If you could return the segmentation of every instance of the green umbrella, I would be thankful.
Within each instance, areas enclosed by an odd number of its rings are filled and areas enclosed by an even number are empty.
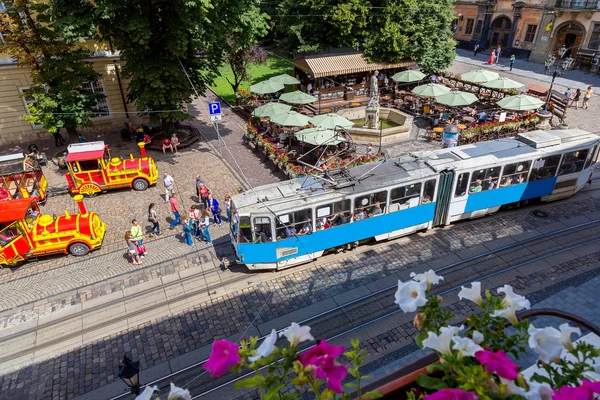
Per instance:
[[[283,83],[285,85],[289,85],[300,84],[300,81],[294,77],[288,74],[283,73],[285,74],[278,75],[274,77],[270,78],[270,80],[277,82]]]
[[[483,84],[483,87],[484,86],[488,88],[500,89],[504,89],[519,88],[523,86],[523,84],[505,77],[501,77],[496,79],[489,82]]]
[[[498,105],[505,109],[520,111],[533,110],[537,109],[544,105],[544,101],[540,100],[539,98],[527,95],[521,94],[520,95],[510,96],[505,97],[501,100],[497,102]]]
[[[420,72],[421,71],[409,70],[405,70],[407,71],[402,71],[397,73],[391,77],[394,81],[399,82],[414,82],[422,80],[426,75]]]
[[[479,100],[474,94],[460,91],[451,91],[451,92],[441,95],[435,97],[435,101],[438,103],[450,106],[462,106],[469,105]]]
[[[277,114],[270,117],[271,121],[280,125],[285,126],[294,126],[298,127],[308,125],[310,120],[310,118],[304,115],[294,111],[290,111],[286,113]]]
[[[274,93],[284,89],[284,85],[283,83],[270,80],[266,80],[250,86],[250,91],[256,93],[263,94]]]
[[[334,113],[330,113],[326,114],[322,114],[314,117],[309,120],[314,125],[318,127],[330,129],[335,129],[336,126],[340,126],[344,128],[348,128],[353,127],[354,123],[346,118]]]
[[[499,74],[495,72],[481,69],[467,72],[461,75],[461,79],[468,82],[479,83],[488,82],[499,78]]]
[[[302,130],[296,133],[295,135],[298,140],[305,143],[317,146],[324,145],[336,145],[340,143],[345,141],[344,137],[333,130],[320,127],[315,128],[311,128]]]
[[[434,97],[437,96],[448,93],[451,89],[445,86],[438,84],[429,83],[415,87],[412,91],[412,93],[422,96]]]
[[[257,117],[271,117],[276,114],[286,113],[291,110],[291,106],[281,103],[271,102],[259,107],[258,107],[252,112],[252,116]]]
[[[295,92],[284,93],[280,96],[280,100],[290,103],[295,104],[309,104],[317,101],[317,98],[306,93],[299,91],[293,91]]]

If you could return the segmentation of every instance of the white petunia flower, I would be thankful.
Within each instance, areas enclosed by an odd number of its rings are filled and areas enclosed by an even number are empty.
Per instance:
[[[561,337],[560,342],[566,349],[571,350],[573,349],[573,344],[570,337],[572,333],[577,333],[578,336],[581,336],[581,330],[576,327],[572,327],[567,323],[563,323],[559,327],[561,333]]]
[[[425,273],[417,274],[414,272],[411,273],[410,276],[412,278],[416,281],[420,282],[424,282],[426,283],[428,288],[439,283],[441,281],[445,279],[441,276],[436,275],[435,271],[431,269]]]
[[[451,352],[450,346],[452,339],[459,331],[463,329],[463,326],[460,327],[449,326],[440,328],[440,334],[439,336],[432,332],[428,332],[428,336],[422,343],[424,348],[429,348],[442,354],[447,354]]]
[[[256,354],[247,359],[251,362],[255,362],[261,358],[265,358],[269,356],[274,351],[274,347],[277,340],[277,333],[275,329],[273,329],[270,335],[266,337],[259,347],[256,350]]]
[[[516,312],[521,310],[530,308],[530,302],[523,296],[514,293],[513,288],[509,285],[505,285],[502,287],[497,289],[498,293],[504,293],[505,297],[503,299],[501,305],[505,308],[498,310],[494,311],[491,315],[494,317],[501,317],[505,318],[515,325],[518,321],[516,316]]]
[[[189,390],[178,387],[171,383],[170,386],[170,391],[168,396],[168,400],[191,400],[191,396]]]
[[[146,386],[143,392],[136,396],[135,400],[150,400],[152,397],[155,391],[159,391],[157,386]]]
[[[548,384],[544,383],[540,383],[532,381],[528,381],[529,390],[522,394],[527,400],[551,400],[554,394],[552,388]]]
[[[296,345],[304,341],[309,340],[314,340],[313,336],[310,333],[311,328],[308,326],[301,326],[297,323],[293,322],[290,327],[279,333],[279,337],[285,336],[291,344]]]
[[[451,338],[454,344],[451,348],[458,351],[460,355],[474,357],[476,352],[483,350],[484,349],[469,338],[463,338],[455,336]]]
[[[403,282],[399,280],[398,283],[398,289],[395,295],[395,304],[398,304],[401,309],[406,313],[416,311],[418,307],[425,305],[427,301],[425,293],[428,285],[424,282],[411,281]]]
[[[475,330],[472,333],[473,342],[477,344],[481,344],[484,340],[484,335],[480,332]]]
[[[562,336],[560,331],[552,327],[547,327],[542,329],[538,329],[531,325],[528,330],[529,335],[530,335],[528,343],[530,348],[539,356],[539,360],[545,363],[549,363],[553,360],[559,358],[564,347],[560,342]]]
[[[504,393],[506,397],[514,395],[517,396],[524,396],[526,392],[525,389],[520,387],[516,385],[515,381],[509,380],[505,378],[500,377],[500,383],[506,387],[506,389]]]
[[[481,282],[474,282],[471,284],[471,288],[467,288],[461,285],[461,290],[458,295],[459,299],[466,299],[474,302],[479,305],[483,305],[483,300],[481,294]]]

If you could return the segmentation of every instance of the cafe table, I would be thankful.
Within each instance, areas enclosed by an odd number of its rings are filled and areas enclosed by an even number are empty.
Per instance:
[[[360,107],[361,105],[361,103],[359,102],[352,102],[351,105],[353,107]]]
[[[325,114],[330,113],[333,111],[329,108],[324,108],[320,111]]]
[[[457,127],[462,130],[466,129],[467,127],[466,125],[462,124],[457,124]]]
[[[442,127],[436,127],[432,129],[434,130],[433,131],[437,133],[443,133],[444,128]]]

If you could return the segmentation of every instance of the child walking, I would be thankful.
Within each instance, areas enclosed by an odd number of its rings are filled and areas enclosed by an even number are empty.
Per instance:
[[[137,248],[136,244],[137,242],[136,240],[132,238],[131,231],[126,231],[124,238],[127,244],[128,249],[128,253],[132,259],[133,265],[138,265],[143,263],[140,259]]]
[[[155,205],[155,203],[150,203],[148,210],[148,216],[149,220],[152,224],[152,228],[150,232],[150,234],[152,234],[156,233],[157,235],[161,235],[160,226],[158,219],[157,212]]]

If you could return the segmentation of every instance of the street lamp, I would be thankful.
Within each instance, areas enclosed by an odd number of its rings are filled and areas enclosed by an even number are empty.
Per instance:
[[[119,366],[119,372],[118,377],[124,381],[127,386],[131,388],[131,393],[137,395],[140,393],[139,372],[139,362],[134,362],[125,355]]]
[[[558,51],[559,58],[558,59],[551,54],[545,62],[546,72],[547,73],[553,65],[554,67],[551,83],[547,97],[542,114],[548,115],[548,107],[552,94],[552,90],[554,82],[557,77],[562,77],[564,74],[570,67],[574,59],[570,57],[564,58],[567,52],[567,48],[563,45]]]

